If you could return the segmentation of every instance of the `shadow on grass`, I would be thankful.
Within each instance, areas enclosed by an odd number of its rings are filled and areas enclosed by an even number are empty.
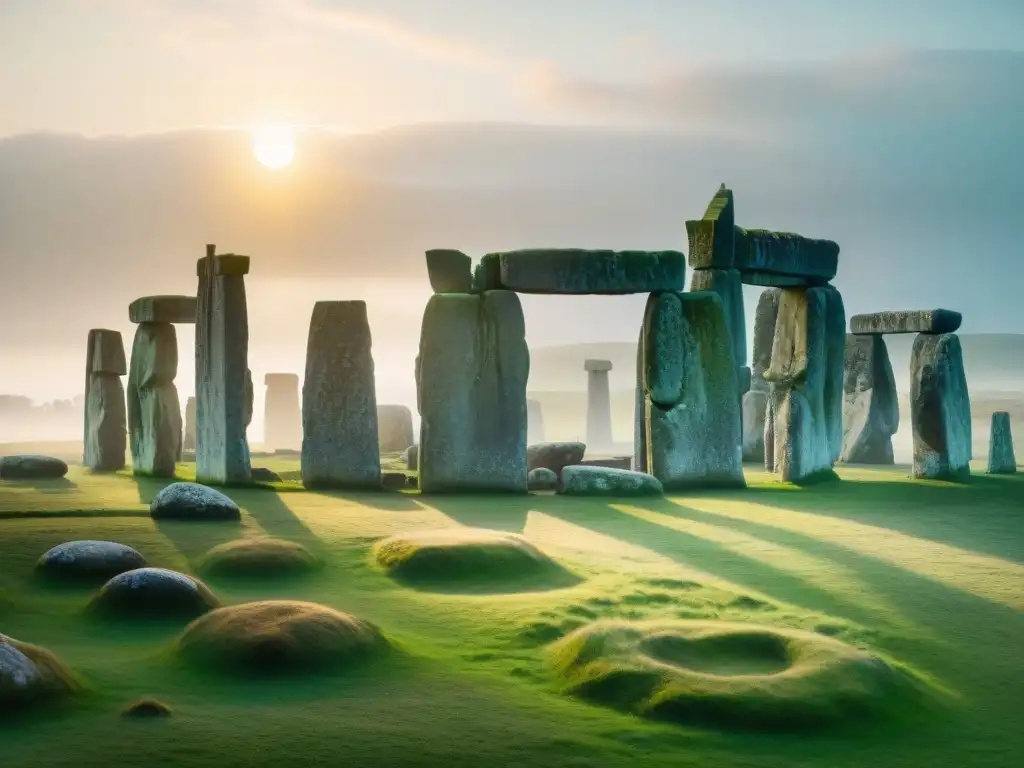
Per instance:
[[[31,489],[33,491],[40,493],[66,493],[77,490],[79,486],[74,482],[64,477],[60,478],[22,479],[4,479],[0,480],[0,489],[6,485],[15,488]]]

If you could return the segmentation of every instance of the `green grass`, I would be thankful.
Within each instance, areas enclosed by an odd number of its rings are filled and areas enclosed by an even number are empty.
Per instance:
[[[861,767],[1010,766],[1024,753],[1020,714],[1024,709],[1024,476],[974,477],[968,483],[910,482],[904,469],[838,469],[843,481],[802,488],[775,484],[761,472],[748,472],[749,488],[656,499],[603,500],[532,497],[421,497],[411,494],[310,493],[293,486],[227,490],[243,511],[241,522],[152,521],[146,509],[164,481],[88,473],[74,466],[63,483],[0,483],[0,632],[55,653],[84,688],[70,700],[0,719],[0,759],[4,766],[278,766],[282,765],[629,766]],[[551,666],[552,643],[596,621],[680,621],[738,622],[819,633],[909,667],[944,691],[948,705],[907,721],[897,717],[792,735],[660,722],[567,694],[564,679]],[[36,561],[49,547],[76,538],[115,540],[136,548],[153,565],[196,575],[206,553],[227,541],[268,536],[301,544],[322,566],[302,578],[256,578],[203,572],[204,580],[226,606],[266,600],[310,601],[373,623],[400,652],[312,675],[224,676],[187,662],[176,650],[187,619],[161,622],[94,621],[84,613],[96,587],[54,586],[33,577]],[[412,589],[381,570],[371,554],[375,542],[393,535],[462,525],[520,534],[579,579],[567,587],[475,594]],[[158,700],[174,711],[170,718],[123,718],[124,709],[144,697]],[[279,473],[298,471],[296,460],[255,460]]]

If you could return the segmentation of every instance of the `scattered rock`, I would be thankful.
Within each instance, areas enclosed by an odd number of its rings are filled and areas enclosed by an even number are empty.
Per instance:
[[[416,471],[418,468],[418,445],[410,445],[403,453],[401,458],[408,470]]]
[[[202,582],[179,572],[160,568],[147,567],[122,573],[107,581],[90,603],[90,610],[97,614],[111,617],[144,618],[194,617],[213,609],[219,605],[219,600]]]
[[[957,335],[951,333],[939,335],[919,334],[914,342],[911,358],[911,415],[914,447],[913,474],[914,478],[951,479],[968,475],[972,449],[972,428],[969,395],[963,363],[961,344]]]
[[[241,514],[237,505],[229,497],[217,490],[200,484],[188,482],[175,482],[163,488],[152,501],[150,507],[150,514],[155,519],[216,520],[240,520]]]
[[[559,493],[574,496],[663,496],[663,484],[653,475],[634,471],[604,467],[575,465],[565,467],[561,474]]]
[[[558,475],[553,471],[545,467],[538,467],[529,471],[528,476],[528,489],[531,491],[551,491],[556,490],[558,483]]]
[[[545,468],[559,475],[565,466],[579,463],[584,457],[586,445],[580,442],[547,442],[528,446],[526,456],[528,470],[530,471],[540,468]]]
[[[144,698],[133,702],[126,707],[121,713],[123,717],[136,718],[151,718],[168,717],[172,714],[172,710],[169,706],[158,700],[150,698]]]
[[[251,480],[254,482],[282,482],[281,476],[277,473],[267,468],[259,467],[253,467],[251,470]]]
[[[40,647],[20,642],[10,637],[0,634],[0,710],[11,709],[17,711],[36,703],[73,693],[80,687],[72,674],[54,654]]]
[[[852,334],[903,334],[916,333],[937,334],[954,333],[959,329],[962,321],[961,313],[943,309],[915,310],[887,311],[853,316],[850,320],[850,330]]]
[[[742,272],[742,279],[745,284],[762,284],[762,276],[784,276],[791,279],[800,278],[804,285],[822,285],[837,276],[839,247],[834,241],[808,238],[796,234],[735,227],[734,267]],[[769,279],[771,286],[778,283],[773,279]]]
[[[319,566],[319,560],[305,547],[299,543],[283,539],[264,536],[229,541],[214,547],[205,554],[197,566],[202,573],[212,576],[262,577],[297,574],[307,572]]]
[[[428,275],[432,289],[436,293],[470,293],[472,286],[472,259],[461,251],[449,249],[433,249],[426,251]]]
[[[129,318],[131,322],[136,324],[149,323],[172,324],[195,324],[197,317],[197,298],[193,296],[166,295],[142,297],[132,302],[129,306]]]
[[[41,556],[36,567],[38,571],[46,575],[62,578],[108,578],[124,572],[144,567],[146,563],[145,558],[133,548],[116,542],[97,540],[79,540],[62,543],[54,547]]]
[[[64,478],[69,468],[63,460],[48,456],[23,454],[0,457],[0,479],[9,480],[34,480],[57,479]]]
[[[841,461],[850,463],[890,465],[894,463],[892,437],[899,427],[899,405],[895,380],[885,341],[881,335],[848,335],[846,345],[844,387],[844,442]]]
[[[991,427],[987,470],[989,474],[1016,474],[1016,460],[1011,429],[1010,414],[1004,411],[992,413]]]
[[[663,291],[683,291],[685,284],[685,256],[678,251],[625,251],[570,249],[527,249],[485,255],[481,261],[481,287],[485,290],[502,289],[521,293],[560,294],[624,294]]]
[[[413,417],[410,409],[404,405],[378,405],[377,410],[378,430],[380,451],[384,454],[403,451],[414,443]]]

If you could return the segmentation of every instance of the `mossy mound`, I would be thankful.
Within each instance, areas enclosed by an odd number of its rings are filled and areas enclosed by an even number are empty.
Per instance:
[[[148,719],[152,718],[167,717],[172,714],[172,709],[167,705],[157,699],[149,698],[142,698],[131,703],[121,712],[122,716],[129,718]]]
[[[459,591],[487,590],[504,585],[522,588],[553,588],[578,583],[579,579],[521,536],[501,531],[463,527],[410,533],[394,536],[377,542],[372,550],[376,563],[395,579],[414,585],[439,590],[455,588]]]
[[[213,592],[201,581],[193,577],[173,571],[159,568],[140,568],[120,574],[106,582],[92,600],[87,609],[90,613],[104,617],[152,619],[193,618],[220,606],[220,602]]]
[[[18,711],[32,705],[74,693],[81,688],[72,672],[50,651],[0,634],[0,709]]]
[[[551,647],[551,661],[567,692],[592,701],[651,718],[724,729],[798,732],[825,728],[875,717],[884,719],[908,714],[925,696],[926,685],[913,674],[874,655],[831,638],[808,632],[734,623],[700,621],[610,622],[593,623],[572,632]]]
[[[309,671],[322,672],[341,667],[382,652],[390,645],[376,625],[353,616],[319,604],[296,601],[262,601],[220,608],[192,622],[179,638],[177,648],[182,658],[208,668],[252,674],[267,674]]]
[[[236,576],[253,577],[301,574],[316,569],[320,561],[302,545],[291,541],[270,537],[255,537],[226,542],[211,549],[203,557],[198,565],[199,571],[211,576]]]

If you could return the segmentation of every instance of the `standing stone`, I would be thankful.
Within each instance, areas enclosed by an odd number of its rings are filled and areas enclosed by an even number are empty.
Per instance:
[[[122,340],[120,332],[104,329],[94,329],[89,332],[87,346],[84,425],[84,465],[94,471],[117,471],[125,466],[127,439],[127,421],[125,392],[120,378],[127,373],[127,368]]]
[[[215,255],[215,246],[208,245],[206,257],[197,262],[198,280],[195,353],[196,357],[196,475],[198,483],[247,483],[252,479],[248,445],[246,439],[246,391],[248,336],[247,308],[244,279],[249,270],[249,257],[230,254]]]
[[[733,268],[735,255],[735,216],[733,192],[723,184],[710,202],[702,219],[686,221],[689,246],[689,266],[694,269],[717,269],[728,270]]]
[[[545,434],[542,405],[537,399],[527,399],[527,427],[528,433],[527,438],[528,444],[540,443],[545,441]]]
[[[844,436],[843,420],[844,398],[844,383],[846,332],[846,319],[844,303],[840,292],[831,284],[816,289],[824,294],[826,299],[825,332],[825,349],[824,412],[830,452],[830,466],[834,466],[841,456]]]
[[[763,375],[769,369],[781,294],[781,288],[766,288],[760,295],[755,313],[753,351],[749,392],[744,393],[742,401],[743,457],[745,461],[760,462],[765,459],[765,423],[769,402],[769,385]]]
[[[845,356],[844,395],[843,421],[844,437],[841,460],[846,463],[890,465],[894,463],[892,437],[899,428],[899,406],[895,380],[885,340],[881,335],[851,335],[847,336]]]
[[[740,407],[732,346],[724,305],[716,292],[651,294],[648,300],[638,364],[638,391],[643,393],[644,416],[637,442],[635,466],[659,479],[666,490],[706,486],[745,486],[741,460]]]
[[[429,280],[434,293],[470,293],[472,285],[472,261],[470,257],[460,251],[451,249],[434,249],[426,251],[426,258]]]
[[[194,396],[187,399],[185,408],[184,429],[182,449],[194,453],[196,446],[196,399]]]
[[[732,346],[737,372],[747,364],[746,323],[741,279],[739,271],[734,269],[697,269],[692,272],[689,292],[715,291],[722,299],[732,340]]]
[[[410,409],[404,405],[378,405],[377,412],[380,448],[381,453],[401,453],[414,443],[413,421]]]
[[[586,444],[596,451],[609,450],[612,444],[610,390],[608,373],[612,368],[612,362],[605,360],[585,360],[584,369],[588,374],[587,422]]]
[[[382,486],[372,343],[365,301],[325,301],[314,304],[310,325],[302,399],[303,436],[301,458],[302,481],[307,488],[378,489]]]
[[[529,372],[529,354],[525,339],[525,325],[520,299],[514,292],[497,290],[476,295],[434,294],[428,301],[424,314],[416,371],[418,406],[421,418],[419,452],[419,478],[421,492],[498,491],[527,493],[526,438],[527,434],[526,385]]]
[[[911,358],[911,411],[914,453],[912,474],[916,478],[951,479],[968,475],[972,449],[972,429],[969,396],[959,338],[953,333],[936,335],[922,333],[915,338]]]
[[[291,373],[267,373],[264,380],[266,388],[265,398],[264,435],[264,448],[268,451],[283,449],[299,450],[302,443],[302,422],[299,392],[299,375]]]
[[[175,327],[168,323],[141,323],[137,327],[132,350],[127,393],[127,416],[134,473],[163,477],[173,477],[181,451],[182,425],[180,404],[174,380],[177,372],[178,354]]]
[[[1011,430],[1010,415],[1007,411],[992,413],[987,472],[991,474],[1016,474],[1016,461]]]

